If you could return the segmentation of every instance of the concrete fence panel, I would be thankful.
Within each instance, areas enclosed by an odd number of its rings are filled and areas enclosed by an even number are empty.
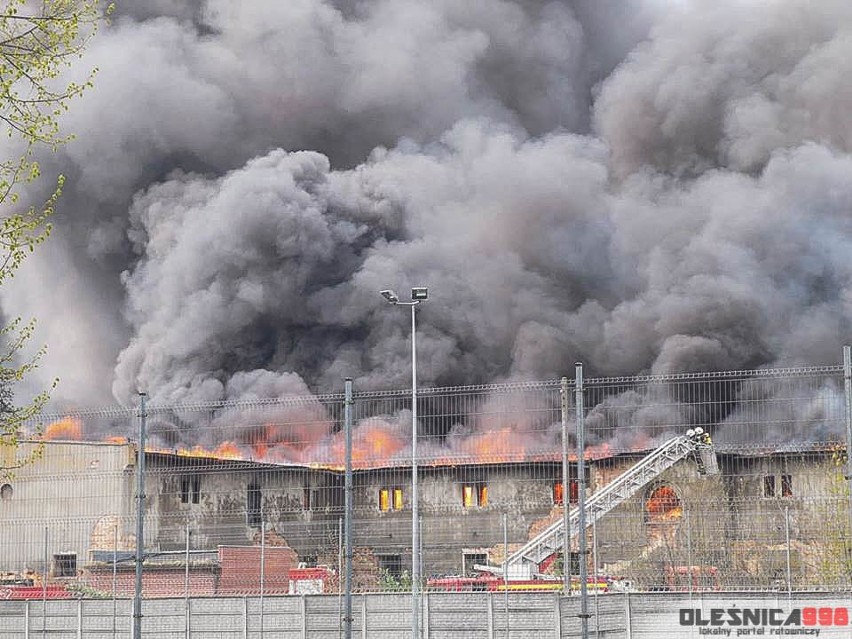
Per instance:
[[[821,639],[848,639],[852,634],[852,593],[717,592],[709,593],[642,593],[598,595],[587,600],[589,638],[600,639],[659,639],[662,635],[686,639],[710,636],[740,637],[817,636]],[[339,639],[343,636],[342,601],[338,596],[305,595],[301,596],[150,599],[143,601],[143,639]],[[431,593],[423,595],[422,639],[583,639],[580,620],[581,600],[578,596],[563,597],[556,593],[509,593],[508,602],[503,592]],[[132,608],[130,600],[77,600],[0,601],[0,639],[126,639],[132,635]],[[396,639],[407,634],[411,626],[411,596],[407,593],[379,593],[353,596],[353,636],[357,639]]]

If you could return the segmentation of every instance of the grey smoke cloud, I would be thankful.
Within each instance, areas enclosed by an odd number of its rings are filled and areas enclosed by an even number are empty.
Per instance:
[[[418,311],[419,377],[427,385],[569,375],[575,361],[584,360],[591,375],[835,362],[850,333],[850,243],[849,70],[852,12],[844,2],[647,2],[386,0],[235,3],[211,0],[183,4],[163,1],[125,10],[99,36],[83,62],[100,67],[96,86],[66,117],[78,139],[45,167],[71,177],[55,237],[2,293],[3,311],[51,316],[38,335],[52,347],[41,371],[68,379],[56,396],[59,403],[98,404],[111,396],[126,404],[143,387],[157,403],[234,399],[338,389],[347,375],[362,389],[406,385],[410,374],[408,312],[385,305],[377,290],[428,284],[432,299]]]

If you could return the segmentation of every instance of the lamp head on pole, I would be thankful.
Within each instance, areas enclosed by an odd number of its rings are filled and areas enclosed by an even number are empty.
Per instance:
[[[424,301],[428,299],[428,291],[427,287],[413,287],[411,291],[411,297],[412,301],[418,301],[416,302]]]
[[[397,304],[400,300],[393,290],[388,289],[380,291],[380,293],[389,303],[393,304]]]

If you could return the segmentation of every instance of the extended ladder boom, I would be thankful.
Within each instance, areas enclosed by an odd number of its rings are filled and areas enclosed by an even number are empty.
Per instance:
[[[695,457],[701,474],[715,474],[719,472],[710,438],[695,434],[691,431],[686,435],[676,436],[660,446],[634,466],[590,497],[585,504],[585,519],[587,527],[631,497],[644,486],[679,461],[691,455]],[[531,540],[516,552],[508,557],[505,564],[508,579],[530,579],[538,570],[540,564],[550,556],[562,550],[564,534],[564,521],[560,519]],[[569,527],[572,537],[578,534],[579,508],[574,508],[569,515]]]

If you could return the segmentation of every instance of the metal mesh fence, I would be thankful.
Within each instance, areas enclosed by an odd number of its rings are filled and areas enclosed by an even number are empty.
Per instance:
[[[845,478],[846,404],[842,366],[584,380],[585,473],[590,497],[617,479],[669,438],[700,426],[712,436],[720,473],[703,475],[697,458],[686,457],[643,484],[587,528],[589,585],[594,592],[614,589],[692,591],[724,589],[848,589],[850,585],[850,496]],[[220,596],[339,592],[343,562],[344,478],[344,394],[225,404],[148,406],[146,420],[143,592],[145,596]],[[565,567],[576,573],[580,564],[576,530],[568,563],[557,551],[538,563],[530,579],[502,582],[495,575],[505,558],[561,518],[565,501],[575,507],[578,498],[576,432],[572,379],[565,425],[570,453],[568,476],[563,478],[561,384],[556,381],[418,390],[418,496],[423,588],[435,590],[559,589]],[[137,407],[42,416],[17,450],[4,447],[0,486],[0,597],[53,598],[78,595],[127,597],[134,593],[139,412]],[[411,438],[411,391],[361,392],[355,391],[352,404],[353,532],[353,585],[356,592],[409,590],[412,558]],[[29,464],[15,462],[35,453]]]

